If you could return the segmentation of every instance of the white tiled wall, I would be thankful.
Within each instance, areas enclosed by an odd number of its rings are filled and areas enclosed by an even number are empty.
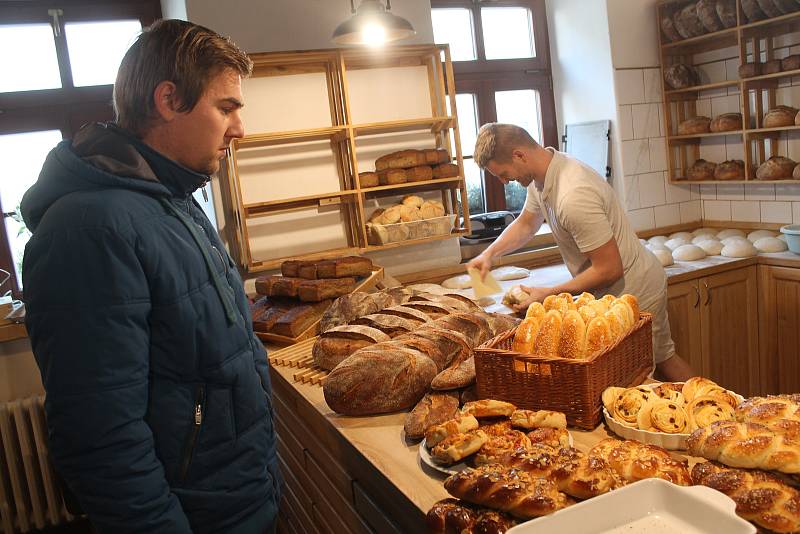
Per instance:
[[[618,174],[624,176],[625,202],[632,224],[637,231],[701,220],[702,210],[699,190],[688,185],[674,185],[668,183],[666,173],[667,167],[664,118],[662,114],[660,69],[656,68],[638,69],[615,69],[615,87],[618,106],[617,112],[622,150],[622,172]]]

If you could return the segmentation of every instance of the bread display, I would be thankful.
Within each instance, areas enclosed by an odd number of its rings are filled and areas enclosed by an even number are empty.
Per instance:
[[[800,492],[784,483],[777,478],[763,471],[753,470],[734,469],[711,462],[697,463],[692,470],[691,475],[694,484],[707,486],[728,496],[735,502],[737,515],[773,532],[800,532]]]
[[[443,203],[437,200],[424,200],[420,197],[415,195],[406,195],[402,203],[375,210],[367,223],[367,235],[369,244],[380,245],[410,239],[419,239],[432,236],[449,234],[452,229],[453,217],[447,216],[447,212]]]
[[[763,119],[762,127],[767,128],[774,128],[794,125],[795,116],[797,115],[799,109],[787,106],[777,106],[777,107],[769,110],[765,115]]]
[[[380,183],[378,174],[374,172],[362,172],[358,174],[359,187],[364,188],[377,187]]]
[[[759,180],[778,180],[791,178],[795,166],[795,162],[788,158],[780,156],[773,156],[759,166],[756,171],[756,178]]]
[[[270,330],[270,332],[278,335],[289,337],[296,337],[312,326],[321,316],[325,309],[332,303],[329,301],[321,301],[313,304],[297,305],[288,310],[277,319]]]
[[[718,116],[711,121],[709,127],[710,131],[715,133],[724,132],[742,129],[742,113],[726,113]]]
[[[686,486],[692,484],[686,461],[679,461],[675,459],[665,450],[656,446],[643,444],[636,441],[629,440],[621,441],[611,438],[602,441],[593,447],[589,453],[590,457],[603,459],[615,473],[627,484],[648,478],[661,478],[674,484]]]
[[[666,84],[673,89],[681,89],[699,84],[699,74],[692,66],[684,64],[676,64],[666,68],[664,75]]]
[[[354,352],[364,347],[389,340],[389,335],[375,328],[362,325],[344,325],[331,328],[321,333],[319,339],[315,343],[312,350],[315,365],[326,370],[331,370]]]
[[[717,165],[714,170],[714,179],[719,180],[745,180],[745,165],[743,160],[728,160]]]
[[[572,295],[563,294],[547,296],[543,304],[533,303],[529,309],[527,315],[516,331],[511,348],[517,352],[550,358],[586,359],[606,350],[630,331],[638,318],[638,303],[633,295],[625,295],[618,299],[612,296],[604,300],[589,300],[583,297],[574,302]],[[577,303],[583,304],[578,310]]]
[[[690,135],[706,133],[710,132],[711,119],[708,117],[702,116],[698,116],[683,121],[679,124],[677,129],[678,135]]]
[[[687,171],[687,179],[694,181],[713,180],[716,169],[716,164],[702,159],[698,159],[691,165]]]

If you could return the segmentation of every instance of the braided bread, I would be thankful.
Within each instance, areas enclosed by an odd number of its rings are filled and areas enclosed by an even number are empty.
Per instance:
[[[800,473],[800,441],[792,434],[783,434],[756,423],[744,423],[733,421],[719,421],[697,430],[691,434],[687,440],[689,454],[717,461],[733,467],[752,468],[780,471],[786,473]]]
[[[427,514],[426,521],[429,531],[433,534],[457,533],[462,534],[502,534],[518,523],[513,518],[505,514],[488,509],[479,507],[457,499],[447,498],[435,503]]]
[[[555,411],[543,410],[535,411],[529,410],[517,409],[511,415],[511,422],[513,426],[529,430],[532,429],[544,427],[565,429],[567,425],[566,417],[564,413]]]
[[[800,435],[800,395],[779,395],[764,397],[754,397],[742,403],[736,410],[736,417],[737,421],[758,423],[778,432],[795,436]]]
[[[657,446],[644,444],[630,440],[622,441],[610,438],[600,442],[589,451],[589,456],[605,460],[609,465],[625,483],[629,483],[648,478],[660,478],[678,485],[690,485],[691,481],[686,462],[677,461],[665,450]]]
[[[569,434],[567,430],[562,428],[554,428],[542,427],[529,432],[527,435],[532,444],[541,444],[558,449],[559,448],[569,446]]]
[[[443,482],[445,489],[453,496],[475,504],[500,510],[522,519],[529,519],[549,514],[565,507],[574,502],[563,493],[559,492],[556,483],[547,479],[534,477],[519,469],[509,469],[497,464],[490,464],[474,469],[467,469],[451,476]]]
[[[749,471],[727,468],[711,462],[697,463],[692,470],[692,478],[695,484],[704,485],[721,492],[733,499],[736,504],[736,513],[743,518],[754,522],[758,525],[775,532],[800,532],[800,492],[783,483],[776,478],[761,471]]]
[[[489,436],[486,442],[480,448],[475,458],[475,465],[482,465],[500,462],[503,457],[515,450],[519,448],[528,449],[531,445],[529,438],[522,432],[515,430],[510,430],[502,434]]]

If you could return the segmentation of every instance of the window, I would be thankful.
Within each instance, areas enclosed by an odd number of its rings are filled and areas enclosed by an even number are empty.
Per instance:
[[[6,171],[0,178],[0,205],[4,221],[0,228],[0,267],[13,274],[8,284],[0,288],[0,294],[11,289],[16,297],[21,297],[22,285],[20,269],[24,247],[29,235],[17,210],[24,191],[35,182],[47,153],[63,138],[70,138],[84,123],[113,120],[112,85],[122,56],[143,27],[152,23],[161,15],[159,0],[117,0],[102,2],[79,0],[31,1],[23,3],[13,1],[14,6],[0,4],[0,69],[5,75],[0,78],[0,152],[4,157]]]
[[[507,210],[518,213],[524,205],[526,190],[514,182],[505,187],[495,178],[482,172],[472,160],[476,135],[480,125],[490,122],[509,122],[525,128],[537,141],[546,146],[558,146],[544,0],[431,0],[435,43],[450,45],[454,68],[459,126],[464,162],[470,213],[474,214],[489,211]]]

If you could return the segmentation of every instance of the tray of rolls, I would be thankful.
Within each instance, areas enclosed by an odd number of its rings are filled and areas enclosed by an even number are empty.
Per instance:
[[[366,225],[368,243],[372,245],[381,245],[403,241],[450,234],[455,222],[455,214],[447,214],[442,202],[435,200],[425,200],[421,197],[416,195],[405,195],[400,203],[382,208],[377,208],[371,215]]]
[[[604,419],[614,433],[627,439],[633,439],[672,450],[687,450],[687,439],[694,430],[708,426],[717,421],[735,421],[735,409],[744,399],[739,395],[723,388],[709,379],[701,377],[692,377],[684,383],[656,383],[627,388],[610,386],[602,394]]]

